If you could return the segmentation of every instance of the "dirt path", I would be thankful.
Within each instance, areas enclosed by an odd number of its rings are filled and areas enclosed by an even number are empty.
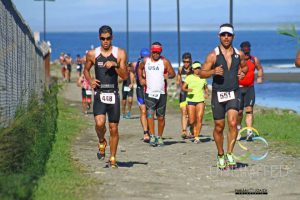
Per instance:
[[[137,199],[170,199],[174,200],[191,199],[215,199],[217,198],[228,199],[300,199],[299,183],[300,181],[300,163],[299,159],[277,153],[275,150],[270,149],[267,158],[261,161],[253,161],[249,159],[239,163],[239,168],[235,170],[219,171],[216,166],[216,149],[214,141],[212,141],[212,127],[206,124],[203,125],[202,134],[209,136],[199,144],[195,144],[188,140],[182,140],[179,135],[180,125],[180,115],[176,110],[168,108],[166,119],[166,126],[164,134],[166,146],[162,147],[151,147],[141,141],[142,133],[136,103],[134,103],[133,115],[133,119],[121,119],[119,127],[120,139],[117,157],[119,168],[115,169],[105,168],[105,161],[99,161],[96,156],[97,148],[97,138],[94,129],[93,115],[91,114],[87,117],[81,116],[88,119],[91,126],[78,137],[75,142],[72,149],[73,159],[77,161],[83,167],[86,174],[99,180],[102,184],[91,185],[86,192],[86,199],[124,199],[128,200]],[[66,99],[80,102],[80,89],[76,87],[74,83],[68,84],[64,92]],[[235,195],[235,189],[267,189],[268,195]],[[236,146],[236,152],[241,150]],[[105,134],[107,139],[109,134]],[[109,154],[109,148],[107,150]]]

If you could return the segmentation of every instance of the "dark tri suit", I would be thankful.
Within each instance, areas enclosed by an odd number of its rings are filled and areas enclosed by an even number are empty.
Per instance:
[[[142,60],[140,57],[137,62],[134,71],[135,69],[136,82],[137,86],[136,91],[137,101],[139,105],[144,105],[145,103],[145,93],[144,88],[140,83],[138,73],[138,68],[139,64]]]
[[[100,86],[95,89],[94,102],[93,108],[94,116],[99,115],[104,115],[108,114],[108,118],[109,122],[114,123],[118,123],[120,118],[120,99],[118,91],[118,75],[115,69],[115,67],[110,67],[112,68],[108,69],[103,66],[105,62],[110,61],[116,62],[117,64],[117,57],[118,49],[119,48],[115,47],[112,48],[112,52],[108,57],[104,57],[101,53],[101,51],[100,47],[99,47],[95,49],[95,75],[97,80],[100,80]],[[115,96],[115,104],[108,104],[101,102],[100,97],[101,92],[102,93],[113,93]]]
[[[187,71],[184,67],[182,67],[181,74],[181,78],[182,84],[183,84],[187,75],[190,70],[190,69],[189,67]],[[188,93],[182,90],[180,90],[179,101],[179,103],[185,102],[186,100],[187,94]]]
[[[130,73],[128,71],[128,76],[127,80],[124,80],[122,84],[122,100],[126,100],[128,96],[129,97],[133,97],[133,89],[132,87],[130,91],[126,91],[125,92],[124,87],[129,87],[129,86],[131,83],[130,77]]]
[[[218,75],[214,75],[213,77],[212,88],[212,97],[211,102],[213,114],[214,119],[217,120],[224,119],[225,117],[225,113],[230,109],[234,109],[238,111],[239,109],[239,100],[240,102],[239,96],[238,73],[240,61],[240,57],[239,52],[236,48],[233,48],[234,54],[233,52],[231,66],[232,67],[228,68],[227,63],[224,56],[221,51],[220,47],[216,47],[215,49],[216,57],[216,62],[214,68],[218,66],[222,65],[224,72],[223,76]],[[224,102],[220,102],[218,101],[217,92],[230,92],[232,91],[234,92],[235,98],[231,100]]]

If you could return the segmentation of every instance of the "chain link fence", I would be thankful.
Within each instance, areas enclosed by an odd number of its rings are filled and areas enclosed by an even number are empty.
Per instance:
[[[0,128],[7,127],[15,116],[18,106],[27,104],[32,94],[35,94],[41,98],[43,94],[45,83],[45,73],[43,57],[47,54],[48,49],[38,47],[41,46],[35,42],[33,35],[30,29],[23,20],[21,15],[16,9],[11,0],[1,0],[0,5]]]

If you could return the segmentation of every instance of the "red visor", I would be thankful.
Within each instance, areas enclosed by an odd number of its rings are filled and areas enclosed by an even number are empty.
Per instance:
[[[162,47],[158,45],[152,45],[151,48],[151,52],[157,52],[161,53],[162,51]]]

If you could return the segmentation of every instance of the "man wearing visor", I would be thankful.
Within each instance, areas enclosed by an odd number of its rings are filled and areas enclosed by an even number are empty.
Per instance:
[[[212,90],[212,94],[211,103],[215,127],[213,133],[214,138],[217,148],[218,153],[217,160],[217,165],[220,169],[224,169],[228,166],[233,169],[236,165],[236,162],[232,153],[233,151],[237,135],[237,125],[239,106],[240,101],[239,96],[239,85],[238,81],[244,77],[247,72],[248,68],[244,57],[244,53],[233,47],[232,44],[234,37],[234,27],[230,24],[224,24],[220,26],[219,35],[220,45],[210,52],[207,57],[200,73],[201,78],[208,78],[213,75]],[[223,133],[225,125],[225,116],[227,112],[227,118],[229,131],[227,137],[227,152],[225,155],[223,147],[224,138]]]
[[[158,42],[154,42],[151,47],[151,56],[144,59],[140,64],[138,70],[138,74],[141,85],[145,86],[145,101],[147,112],[147,118],[149,129],[150,139],[149,144],[152,146],[160,146],[164,145],[162,137],[165,125],[165,115],[167,99],[167,85],[166,78],[174,78],[176,74],[169,60],[161,56],[162,49],[162,45]],[[158,121],[158,137],[155,136],[154,113],[155,111]],[[145,78],[143,75],[143,71],[145,71]]]

